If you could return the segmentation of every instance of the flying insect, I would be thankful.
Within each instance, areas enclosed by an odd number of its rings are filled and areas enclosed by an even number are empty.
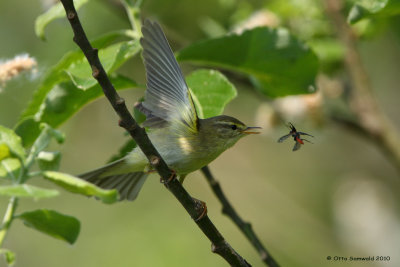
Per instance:
[[[282,143],[285,140],[290,137],[293,137],[295,144],[292,150],[292,151],[296,151],[301,148],[301,145],[304,145],[304,141],[311,143],[313,143],[307,139],[301,138],[301,135],[306,135],[311,137],[315,137],[307,133],[302,132],[298,132],[293,124],[289,122],[289,124],[287,125],[290,130],[289,134],[283,136],[278,139],[278,143]]]

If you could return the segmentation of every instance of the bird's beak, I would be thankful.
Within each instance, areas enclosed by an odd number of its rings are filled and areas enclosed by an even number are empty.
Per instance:
[[[249,134],[260,134],[260,132],[256,131],[253,130],[256,129],[263,129],[260,127],[249,127],[245,128],[242,132],[242,133]]]

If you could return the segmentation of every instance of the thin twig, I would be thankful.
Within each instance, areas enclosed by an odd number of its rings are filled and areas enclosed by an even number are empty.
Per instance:
[[[140,127],[130,114],[123,99],[119,96],[110,81],[98,57],[98,50],[93,48],[89,42],[83,29],[79,19],[72,0],[61,0],[74,33],[74,41],[81,49],[85,55],[92,69],[92,75],[98,82],[102,88],[105,95],[120,118],[119,125],[127,130],[146,156],[151,164],[161,176],[161,180],[164,184],[174,195],[194,220],[198,226],[209,239],[212,243],[212,251],[220,255],[232,266],[250,266],[226,241],[208,217],[206,211],[206,207],[204,203],[192,198],[179,182],[176,178],[176,174],[170,170],[165,162],[150,141],[144,129]]]
[[[357,119],[357,124],[360,130],[365,131],[367,136],[371,137],[374,141],[389,157],[396,167],[400,172],[400,137],[398,131],[381,110],[374,97],[371,82],[362,62],[361,57],[357,48],[357,39],[351,27],[347,22],[345,17],[342,13],[343,8],[343,4],[341,0],[324,0],[326,14],[331,18],[332,23],[336,30],[338,38],[343,44],[346,49],[345,58],[345,65],[350,77],[352,85],[350,107]]]
[[[211,172],[208,166],[204,166],[201,170],[206,178],[210,186],[222,205],[222,213],[229,217],[238,227],[254,247],[258,252],[263,262],[267,265],[271,267],[279,267],[279,265],[267,250],[261,242],[252,228],[251,224],[243,220],[238,214],[229,201],[226,197],[218,181],[214,177]]]

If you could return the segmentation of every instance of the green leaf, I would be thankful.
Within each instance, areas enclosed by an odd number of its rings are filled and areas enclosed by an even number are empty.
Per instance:
[[[115,161],[124,157],[130,152],[137,146],[136,142],[129,136],[129,140],[119,149],[119,151],[108,160],[109,163]],[[146,117],[142,112],[135,108],[133,108],[133,116],[137,123],[140,124],[145,121]],[[143,101],[144,97],[142,97],[139,101],[139,102]],[[126,131],[124,136],[129,135]]]
[[[0,125],[0,177],[6,177],[16,181],[19,176],[21,169],[21,162],[24,163],[25,161],[25,149],[23,148],[21,138],[12,130]]]
[[[138,41],[121,42],[110,46],[106,48],[99,51],[99,57],[102,64],[104,68],[107,73],[112,73],[118,68],[128,59],[139,52],[141,48]],[[85,57],[75,62],[71,64],[66,71],[77,88],[84,90],[86,90],[97,84],[97,82],[92,76],[92,71]]]
[[[38,154],[48,146],[52,138],[56,139],[59,143],[65,142],[64,141],[65,136],[59,131],[54,129],[47,124],[43,123],[41,123],[40,127],[42,130],[40,134],[32,146],[28,157],[27,164],[27,168],[29,168]]]
[[[44,171],[46,170],[50,170],[55,171],[59,169],[60,162],[61,158],[61,156],[60,152],[53,152],[41,151],[38,155],[36,159],[37,162],[40,169]]]
[[[22,139],[22,143],[23,147],[28,147],[33,144],[36,139],[40,134],[41,131],[40,126],[40,121],[35,120],[33,116],[29,117],[28,117],[17,123],[14,130]]]
[[[44,100],[40,110],[35,117],[31,116],[24,119],[18,123],[15,130],[23,139],[24,146],[28,146],[32,144],[37,136],[40,134],[39,126],[42,121],[54,128],[56,128],[67,120],[77,112],[85,105],[104,95],[100,86],[96,85],[91,88],[84,91],[76,88],[71,81],[60,84],[52,89]],[[137,83],[123,76],[116,75],[111,77],[111,80],[116,90],[121,90],[138,87]]]
[[[15,253],[10,250],[6,249],[0,249],[0,255],[3,254],[4,254],[5,259],[8,266],[10,267],[14,265],[15,261]]]
[[[223,68],[243,73],[253,77],[257,81],[261,92],[270,97],[309,93],[309,88],[314,87],[316,77],[318,69],[318,59],[312,50],[304,43],[300,41],[290,34],[287,30],[282,28],[274,29],[263,27],[259,27],[244,32],[240,34],[233,34],[218,38],[210,39],[193,44],[180,51],[177,56],[178,60],[187,61]]]
[[[43,77],[43,79],[37,90],[35,91],[32,99],[25,111],[22,114],[19,121],[20,122],[28,118],[32,118],[34,115],[37,122],[40,118],[40,107],[44,102],[49,91],[55,87],[59,83],[69,80],[69,78],[65,71],[68,67],[76,61],[82,59],[83,55],[81,51],[77,51],[69,52],[63,56],[63,57],[58,63],[47,71]]]
[[[117,40],[121,39],[121,41],[124,40],[130,40],[134,39],[136,35],[133,30],[127,29],[123,29],[121,30],[117,30],[108,32],[98,37],[93,40],[90,40],[92,47],[98,48],[98,49],[107,47],[109,45]]]
[[[23,113],[16,126],[16,130],[22,137],[24,141],[24,147],[30,146],[37,137],[39,133],[39,126],[40,122],[45,122],[55,128],[65,121],[87,103],[96,98],[103,95],[100,87],[92,77],[89,65],[81,51],[75,51],[67,54],[52,68],[44,76],[43,81],[35,93],[28,107]],[[105,61],[105,69],[110,73],[139,51],[140,47],[137,41],[125,41],[110,46],[99,51],[100,58]],[[111,81],[117,90],[125,89],[138,86],[135,82],[122,76],[112,76]],[[125,36],[127,31],[123,31],[107,36],[98,39],[96,42],[100,47],[107,44],[119,36]],[[82,89],[86,89],[87,95],[79,91],[70,80],[72,76],[76,85]],[[84,71],[86,67],[86,74],[81,74],[80,71]]]
[[[7,154],[11,153],[13,155],[17,157],[23,161],[25,160],[25,149],[23,148],[21,139],[14,131],[10,129],[0,125],[0,144],[2,145],[3,149],[3,153],[4,153],[8,150]],[[8,146],[7,147],[6,149],[4,145]],[[7,155],[3,154],[3,157]]]
[[[120,159],[124,157],[130,152],[137,146],[136,142],[133,139],[129,139],[119,150],[117,154],[113,155],[108,161],[108,163],[110,163]]]
[[[353,6],[350,10],[349,14],[347,19],[349,23],[353,24],[363,19],[370,17],[377,17],[381,18],[384,17],[388,17],[400,14],[400,0],[358,0]]]
[[[7,144],[3,143],[0,143],[0,161],[11,156],[11,153],[9,148]]]
[[[18,185],[0,186],[0,195],[12,197],[12,196],[19,197],[31,197],[35,199],[48,198],[54,197],[58,195],[59,193],[57,190],[47,189],[37,187],[32,185],[24,184],[20,184]]]
[[[90,102],[104,95],[100,86],[96,85],[85,91],[78,89],[70,82],[66,82],[60,84],[50,91],[40,110],[41,117],[40,118],[41,122],[44,122],[55,128],[59,126],[78,111],[85,105]],[[122,90],[139,86],[134,81],[122,76],[116,76],[110,79],[117,91],[118,90]]]
[[[38,37],[43,40],[45,40],[45,27],[52,21],[59,18],[66,17],[66,13],[61,3],[61,1],[53,6],[48,10],[44,13],[37,17],[35,21],[35,32]],[[84,5],[84,4],[88,2],[88,0],[74,0],[75,9],[77,10]]]
[[[350,24],[353,24],[359,21],[364,18],[372,15],[367,9],[357,4],[355,4],[350,10],[347,19]]]
[[[35,116],[36,121],[40,120],[40,107],[44,102],[48,93],[58,84],[62,82],[70,80],[70,78],[65,70],[71,66],[77,64],[77,62],[84,62],[84,55],[81,50],[77,50],[66,53],[60,61],[46,72],[41,83],[38,88],[35,92],[33,97],[26,110],[23,112],[19,121],[24,121],[22,120]],[[120,36],[125,36],[126,31],[119,31],[117,32],[112,32],[112,34],[101,37],[94,41],[93,42],[100,50],[106,46]],[[87,61],[85,65],[89,65]],[[129,58],[125,58],[126,61]]]
[[[71,244],[75,242],[79,234],[80,230],[80,222],[74,217],[62,214],[52,210],[42,209],[34,211],[25,212],[17,216],[17,218],[21,219],[24,223],[27,226],[34,229],[58,239],[65,241]]]
[[[105,203],[109,204],[118,201],[118,194],[116,190],[108,190],[102,189],[96,186],[77,177],[67,174],[59,172],[49,171],[45,171],[43,174],[44,177],[50,181],[56,184],[73,193],[81,194],[87,196],[94,196],[100,199]]]
[[[233,84],[229,82],[227,78],[224,75],[217,71],[213,70],[200,69],[193,72],[185,78],[191,91],[198,115],[201,118],[207,118],[220,115],[222,114],[225,107],[231,100],[237,96],[237,92]]]
[[[345,49],[342,43],[336,39],[330,38],[322,38],[320,39],[313,39],[308,42],[317,55],[320,60],[320,65],[321,69],[328,72],[338,67],[343,60],[345,52]]]
[[[11,179],[16,182],[20,174],[21,168],[21,161],[15,158],[7,158],[0,161],[0,177],[6,177]]]

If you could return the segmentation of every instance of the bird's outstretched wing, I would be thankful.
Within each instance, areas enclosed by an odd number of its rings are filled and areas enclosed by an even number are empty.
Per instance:
[[[145,100],[141,105],[142,110],[149,120],[149,124],[155,125],[163,121],[180,130],[188,131],[193,133],[197,131],[198,118],[196,112],[190,93],[180,68],[177,62],[165,36],[160,26],[157,22],[153,22],[146,20],[142,28],[143,36],[140,41],[143,48],[142,54],[146,71],[147,83],[147,89],[145,93]]]

